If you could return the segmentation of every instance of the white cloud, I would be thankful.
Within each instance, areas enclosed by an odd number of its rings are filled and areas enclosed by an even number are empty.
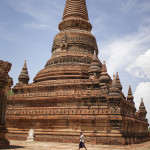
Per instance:
[[[143,98],[146,109],[148,113],[147,112],[147,117],[149,121],[150,124],[150,108],[149,110],[150,106],[150,101],[149,103],[150,99],[150,82],[141,82],[143,83],[139,83],[134,94],[134,100],[136,105],[137,111],[139,109],[140,101],[141,103],[141,98]]]
[[[150,79],[150,49],[148,50],[143,54],[137,57],[137,59],[131,64],[125,69],[133,75],[137,77],[143,78]]]
[[[113,39],[113,37],[112,36],[112,40],[108,42],[103,45],[103,50],[100,51],[100,58],[107,58],[106,62],[107,60],[108,71],[110,74],[111,75],[118,71],[123,70],[133,63],[139,56],[140,58],[138,61],[138,62],[143,60],[143,58],[140,57],[145,51],[150,48],[150,27],[146,27],[148,28],[140,28],[138,32],[133,34],[128,35],[119,39]],[[143,62],[143,64],[147,64],[147,62]],[[147,68],[143,69],[146,70]],[[129,71],[128,68],[127,70]]]

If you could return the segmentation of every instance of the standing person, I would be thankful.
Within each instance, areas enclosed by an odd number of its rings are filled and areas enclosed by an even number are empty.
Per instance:
[[[80,148],[84,148],[87,150],[86,146],[85,148],[84,139],[84,136],[82,132],[81,133],[79,146],[79,149],[80,150]]]

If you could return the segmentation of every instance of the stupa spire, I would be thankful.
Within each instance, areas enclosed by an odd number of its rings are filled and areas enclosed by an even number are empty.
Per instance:
[[[116,74],[116,81],[117,87],[121,90],[122,90],[122,86],[120,80],[118,72]]]
[[[89,23],[88,10],[87,12],[86,0],[67,0],[66,3],[62,19],[62,21],[59,25],[59,29],[60,31],[64,30],[75,29],[79,29],[89,31],[91,31],[92,27],[93,26]]]
[[[134,99],[132,92],[131,85],[129,85],[128,93],[127,100],[134,104],[133,97]]]
[[[83,19],[88,20],[88,13],[87,9],[86,2],[85,0],[67,0],[66,3],[66,4],[63,15],[63,20],[66,19],[70,18],[71,17],[78,17]]]
[[[106,62],[104,61],[103,60],[102,68],[102,72],[107,72]]]
[[[141,98],[141,103],[139,108],[138,113],[140,117],[145,118],[147,113],[143,100],[143,98]]]
[[[143,98],[141,98],[141,103],[139,109],[142,110],[146,110],[145,107],[143,100]]]
[[[24,65],[20,74],[18,78],[19,82],[19,84],[28,84],[29,80],[29,77],[27,67],[26,61],[25,59]]]
[[[114,73],[112,82],[111,87],[116,87],[116,77]]]

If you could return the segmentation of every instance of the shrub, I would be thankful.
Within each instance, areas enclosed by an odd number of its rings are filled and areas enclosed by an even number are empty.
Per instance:
[[[9,91],[8,91],[7,95],[10,96],[14,94],[15,93],[11,90]]]

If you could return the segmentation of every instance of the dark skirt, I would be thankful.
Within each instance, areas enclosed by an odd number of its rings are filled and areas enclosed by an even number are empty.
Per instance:
[[[79,143],[79,148],[84,148],[85,146],[86,145],[82,142]]]

